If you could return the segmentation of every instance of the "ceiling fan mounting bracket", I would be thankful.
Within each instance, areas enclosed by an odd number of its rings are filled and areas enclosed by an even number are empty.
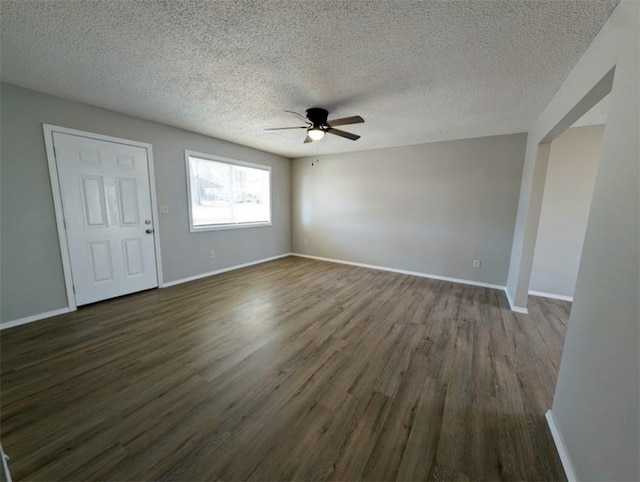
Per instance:
[[[329,112],[325,109],[316,107],[312,108],[306,109],[306,115],[310,122],[315,126],[321,126],[324,124],[326,124]]]

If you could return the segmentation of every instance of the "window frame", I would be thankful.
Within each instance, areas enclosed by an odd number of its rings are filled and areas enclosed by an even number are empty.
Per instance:
[[[272,166],[248,162],[216,155],[185,149],[185,167],[187,194],[188,214],[189,229],[191,233],[236,229],[252,228],[259,227],[272,226],[273,222],[273,195]],[[198,226],[194,225],[192,203],[190,171],[190,157],[192,157],[222,163],[263,170],[267,171],[269,176],[269,221],[259,222],[212,224]]]

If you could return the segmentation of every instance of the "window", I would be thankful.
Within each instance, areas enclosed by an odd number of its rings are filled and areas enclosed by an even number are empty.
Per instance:
[[[185,151],[188,176],[188,183],[190,226],[190,231],[197,231],[246,227],[271,224],[271,167],[252,164],[193,152]]]

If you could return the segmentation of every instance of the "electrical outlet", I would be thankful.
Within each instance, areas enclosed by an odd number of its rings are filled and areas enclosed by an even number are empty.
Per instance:
[[[304,241],[304,245],[308,245],[308,241],[305,237]]]
[[[159,210],[160,214],[167,214],[169,213],[169,209],[168,205],[164,204],[162,204],[159,206]]]
[[[479,260],[473,260],[473,268],[480,268],[481,266],[481,261]]]
[[[216,254],[215,252],[216,251],[212,249],[210,252],[210,258],[213,259],[214,259]]]

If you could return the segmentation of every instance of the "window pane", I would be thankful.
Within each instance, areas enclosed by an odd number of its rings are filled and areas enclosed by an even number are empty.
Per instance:
[[[234,184],[234,209],[236,222],[241,223],[258,222],[268,220],[270,211],[269,200],[269,172],[264,170],[255,169],[242,166],[233,166]]]
[[[216,161],[189,156],[189,175],[192,209],[192,227],[199,227],[253,223],[270,223],[270,174],[269,170]]]

